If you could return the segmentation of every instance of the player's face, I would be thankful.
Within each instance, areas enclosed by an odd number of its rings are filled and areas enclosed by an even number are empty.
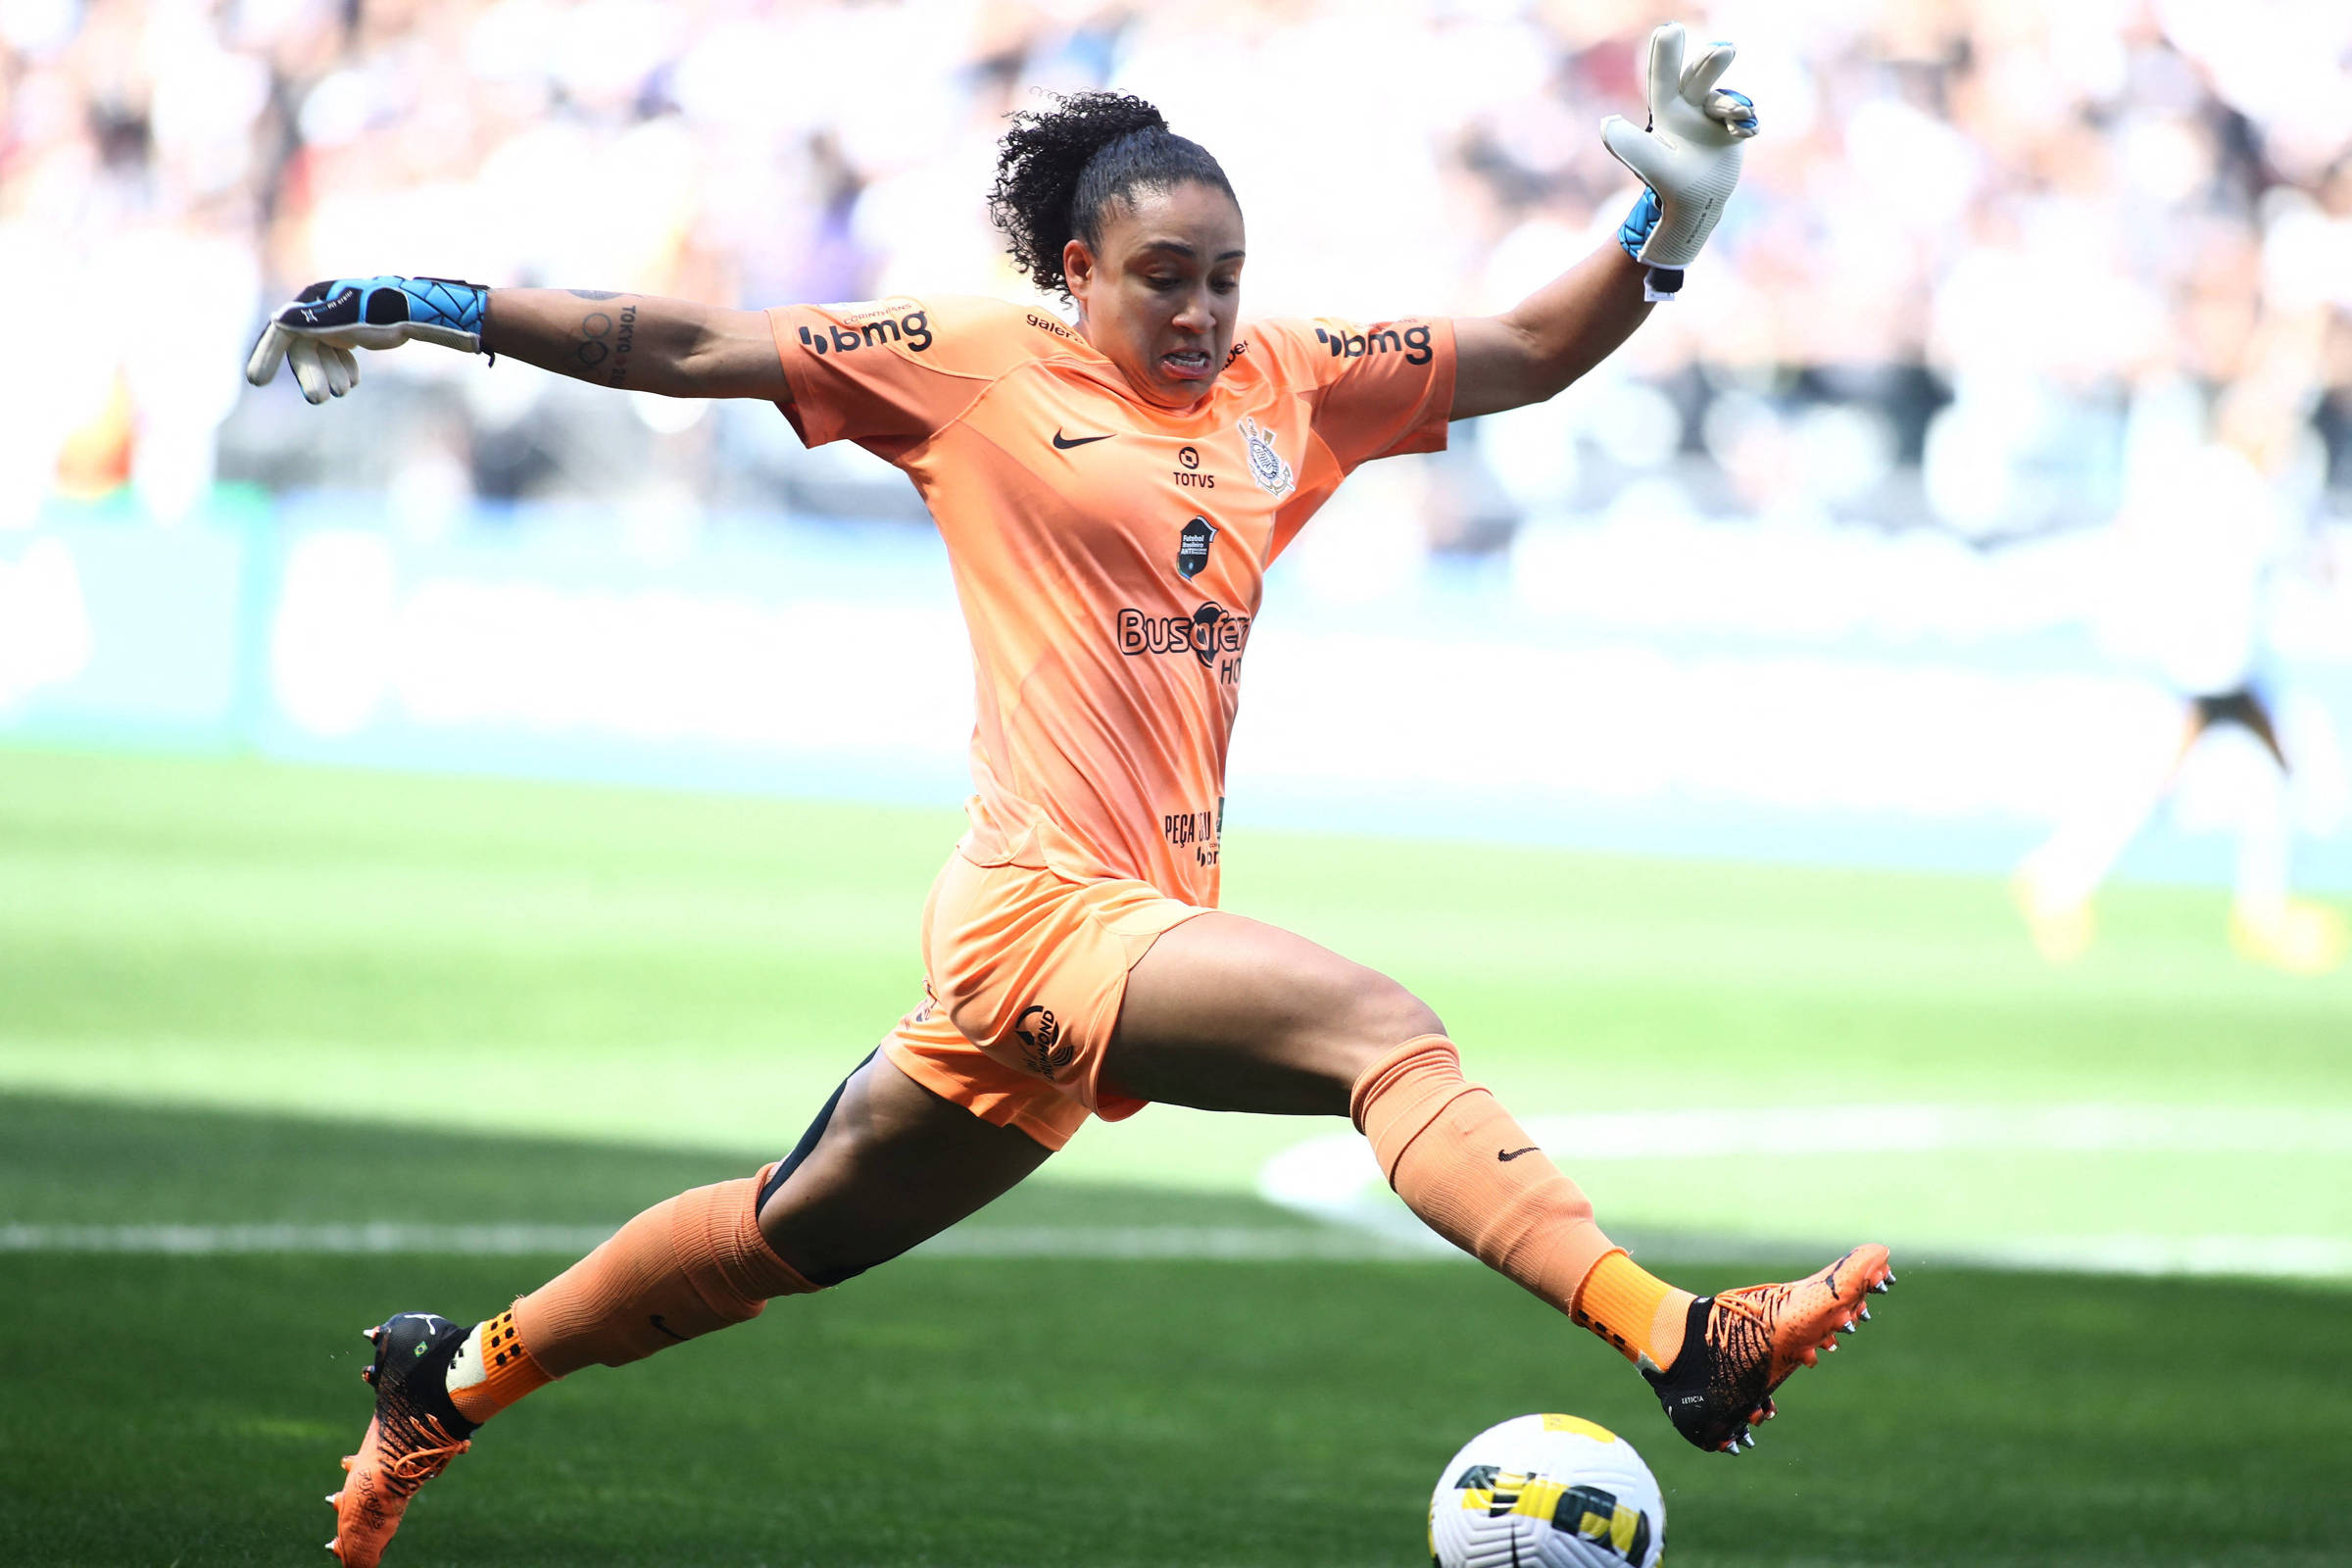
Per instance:
[[[1089,342],[1112,361],[1148,401],[1166,407],[1187,407],[1207,392],[1222,369],[1235,335],[1244,251],[1243,219],[1235,202],[1221,190],[1189,180],[1165,191],[1141,190],[1127,203],[1113,203],[1104,214],[1099,253],[1074,238],[1064,252],[1065,279],[1080,310],[1080,329]]]

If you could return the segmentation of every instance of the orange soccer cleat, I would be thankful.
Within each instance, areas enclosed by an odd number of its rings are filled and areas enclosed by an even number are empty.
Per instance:
[[[1857,1248],[1824,1269],[1798,1282],[1751,1286],[1697,1298],[1690,1305],[1684,1348],[1667,1370],[1643,1369],[1676,1430],[1701,1449],[1737,1453],[1741,1445],[1753,1446],[1752,1425],[1777,1413],[1770,1396],[1798,1366],[1814,1366],[1821,1352],[1835,1349],[1838,1333],[1854,1333],[1870,1316],[1863,1298],[1888,1290],[1894,1283],[1886,1247],[1871,1245]]]
[[[444,1387],[449,1362],[466,1341],[468,1330],[433,1314],[404,1313],[364,1332],[375,1347],[374,1358],[362,1375],[375,1389],[375,1409],[357,1453],[341,1460],[349,1476],[342,1490],[325,1499],[337,1509],[336,1537],[326,1544],[346,1568],[375,1568],[416,1490],[468,1448],[475,1426],[458,1414]]]

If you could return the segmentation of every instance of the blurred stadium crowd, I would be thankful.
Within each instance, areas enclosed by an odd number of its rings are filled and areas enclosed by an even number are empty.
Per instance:
[[[857,453],[805,453],[767,411],[629,399],[419,350],[367,361],[368,394],[326,416],[236,375],[260,312],[310,278],[384,270],[663,292],[751,304],[917,291],[1026,292],[1003,263],[983,208],[1001,118],[1036,91],[1106,85],[1145,93],[1227,164],[1252,230],[1248,310],[1362,316],[1500,309],[1604,237],[1630,196],[1594,126],[1635,102],[1640,40],[1676,7],[1636,0],[1213,0],[1178,5],[1000,0],[0,0],[0,258],[19,368],[0,434],[0,522],[27,522],[45,498],[124,494],[165,521],[199,508],[218,481],[388,489],[420,526],[501,499],[628,498],[655,512],[914,515],[910,491]],[[2161,453],[2228,409],[2302,516],[2352,513],[2352,9],[2337,0],[1795,0],[1697,10],[1690,21],[1742,46],[1734,74],[1765,118],[1742,189],[1687,294],[1585,389],[1484,429],[1413,473],[1410,514],[1438,550],[1501,550],[1531,518],[1595,515],[1630,491],[1705,515],[1947,530],[1980,541],[2044,536],[2112,517],[2143,453]]]

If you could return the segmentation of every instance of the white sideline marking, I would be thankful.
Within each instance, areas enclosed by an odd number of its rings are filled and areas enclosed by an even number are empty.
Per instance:
[[[1562,1163],[1616,1159],[1874,1153],[1908,1154],[1953,1152],[2352,1154],[2352,1111],[2299,1107],[2137,1105],[2100,1103],[2020,1106],[1892,1103],[1764,1108],[1604,1112],[1529,1116],[1522,1125]],[[1370,1170],[1370,1157],[1361,1139],[1340,1134],[1308,1140],[1277,1154],[1268,1169],[1310,1151],[1348,1151],[1350,1162]]]
[[[1531,1116],[1522,1122],[1529,1136],[1570,1171],[1609,1160],[1876,1154],[1979,1153],[2352,1154],[2352,1112],[2285,1107],[2201,1107],[2089,1104],[2026,1107],[1881,1104],[1817,1107],[1613,1112]],[[1280,1207],[1341,1224],[1378,1225],[1380,1211],[1394,1209],[1366,1142],[1350,1133],[1310,1138],[1278,1152],[1262,1166],[1255,1185],[1258,1196]]]
[[[2087,1104],[2012,1107],[1900,1103],[1814,1107],[1608,1112],[1527,1117],[1527,1134],[1570,1170],[1612,1160],[1877,1154],[2119,1153],[2352,1155],[2352,1113],[2331,1109]],[[2018,1270],[2159,1276],[2235,1275],[2276,1278],[2352,1278],[2352,1241],[2334,1237],[2166,1236],[2109,1234],[2075,1237],[2009,1237],[1942,1246],[1913,1242],[1896,1250],[1916,1261]],[[1256,1194],[1276,1206],[1412,1249],[1447,1250],[1389,1194],[1365,1140],[1348,1133],[1311,1138],[1279,1152],[1260,1168]],[[1814,1249],[1780,1240],[1672,1233],[1624,1239],[1636,1254],[1658,1263],[1698,1260],[1770,1262],[1838,1249],[1838,1242]]]
[[[0,1252],[99,1252],[172,1255],[425,1253],[505,1256],[541,1252],[585,1252],[612,1234],[613,1227],[548,1225],[429,1225],[394,1222],[351,1224],[0,1224]]]
[[[561,1225],[426,1225],[381,1222],[361,1224],[137,1225],[0,1224],[0,1253],[96,1253],[197,1256],[261,1254],[342,1255],[413,1254],[488,1256],[579,1255],[609,1237],[609,1227]],[[947,1233],[916,1250],[927,1257],[1219,1261],[1393,1261],[1468,1263],[1469,1259],[1426,1232],[1392,1234],[1353,1224],[1345,1228],[1042,1226],[981,1227]],[[2030,1237],[1992,1246],[1917,1244],[1898,1249],[1898,1265],[2146,1276],[2240,1276],[2286,1279],[2352,1279],[2352,1241],[2328,1237],[2200,1236]],[[1752,1261],[1761,1266],[1819,1262],[1836,1245],[1683,1233],[1623,1237],[1649,1263]]]
[[[119,1253],[196,1256],[280,1253],[318,1255],[431,1254],[496,1256],[584,1253],[611,1236],[614,1227],[564,1225],[441,1225],[380,1222],[356,1224],[0,1224],[0,1252]],[[1348,1228],[1037,1226],[952,1230],[916,1250],[934,1257],[1231,1260],[1368,1260],[1420,1258],[1426,1250]]]

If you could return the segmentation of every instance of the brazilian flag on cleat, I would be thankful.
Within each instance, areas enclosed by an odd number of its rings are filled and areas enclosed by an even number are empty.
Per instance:
[[[364,1374],[375,1391],[375,1407],[357,1453],[342,1460],[349,1477],[343,1489],[329,1497],[337,1512],[336,1538],[328,1546],[347,1568],[375,1568],[416,1490],[468,1448],[475,1426],[459,1415],[446,1391],[446,1372],[471,1331],[432,1313],[403,1313],[367,1332],[376,1352]]]

